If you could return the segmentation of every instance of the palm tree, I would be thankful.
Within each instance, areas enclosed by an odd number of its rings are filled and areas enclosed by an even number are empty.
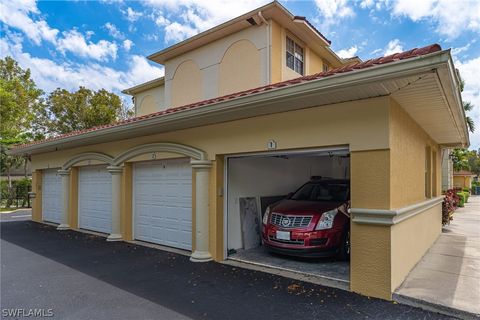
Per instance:
[[[465,118],[467,125],[468,130],[472,133],[474,133],[475,129],[475,125],[473,120],[470,116],[466,116]],[[464,102],[463,105],[465,112],[467,112],[472,110],[474,106],[469,102]],[[463,92],[465,84],[464,80],[462,79],[460,75],[460,91]]]
[[[471,133],[474,133],[475,129],[475,124],[473,120],[470,116],[466,116],[466,121],[468,129]],[[465,112],[471,111],[472,110],[474,106],[469,102],[464,102],[463,105]]]

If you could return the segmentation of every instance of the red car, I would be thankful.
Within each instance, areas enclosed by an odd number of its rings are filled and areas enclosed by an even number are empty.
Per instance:
[[[350,185],[349,180],[326,179],[313,178],[285,199],[267,207],[266,211],[263,217],[262,237],[264,245],[269,251],[292,256],[307,257],[322,257],[335,256],[343,260],[348,260],[350,252],[350,218],[349,214],[350,196]]]

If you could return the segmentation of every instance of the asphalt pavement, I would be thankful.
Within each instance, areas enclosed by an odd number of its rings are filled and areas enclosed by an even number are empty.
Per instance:
[[[33,312],[40,312],[54,319],[226,319],[384,319],[449,319],[439,314],[404,305],[363,296],[349,292],[213,262],[192,264],[186,256],[123,242],[108,242],[102,237],[71,231],[57,231],[53,227],[29,221],[1,222],[1,308],[3,318],[8,319],[15,313],[24,315]]]

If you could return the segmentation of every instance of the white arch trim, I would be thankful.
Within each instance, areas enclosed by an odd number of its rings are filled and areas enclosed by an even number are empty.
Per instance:
[[[152,143],[138,146],[130,149],[122,153],[115,158],[112,164],[118,166],[124,162],[137,156],[149,153],[159,152],[163,152],[174,153],[186,156],[196,160],[207,160],[207,154],[203,151],[199,149],[189,146],[175,143]]]
[[[62,167],[63,170],[67,170],[69,169],[74,165],[80,162],[88,160],[95,160],[106,163],[112,166],[114,162],[114,158],[106,154],[97,152],[87,152],[85,153],[77,154],[66,162]]]

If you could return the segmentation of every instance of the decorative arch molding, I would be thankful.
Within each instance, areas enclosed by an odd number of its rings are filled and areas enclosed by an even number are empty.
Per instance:
[[[119,166],[124,162],[137,156],[149,153],[160,152],[165,152],[178,154],[186,156],[196,160],[208,160],[207,154],[203,151],[199,149],[190,146],[174,143],[166,143],[154,143],[142,145],[132,148],[118,155],[113,161],[113,165]]]
[[[114,162],[114,158],[106,154],[97,152],[87,152],[85,153],[77,154],[66,162],[62,167],[63,170],[67,170],[69,169],[74,165],[80,162],[88,160],[95,160],[99,161],[104,162],[112,166]]]

